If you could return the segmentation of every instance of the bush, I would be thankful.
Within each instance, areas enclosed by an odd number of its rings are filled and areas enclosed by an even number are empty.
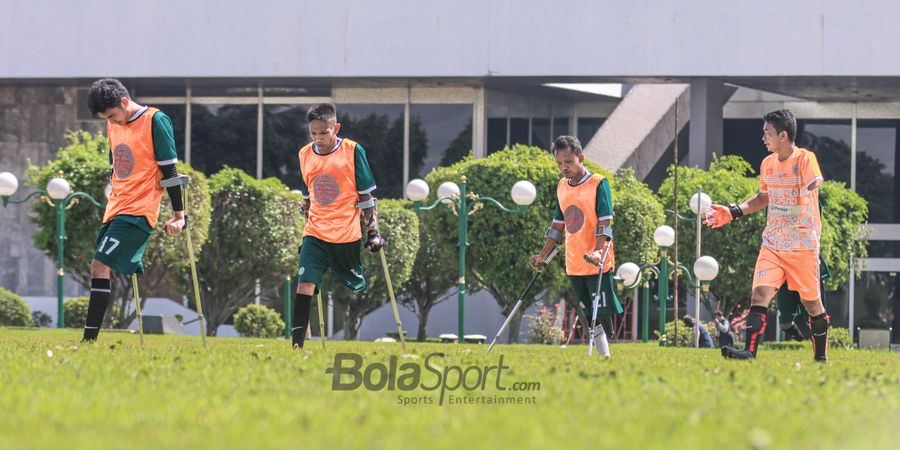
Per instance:
[[[675,321],[671,321],[666,323],[666,346],[693,347],[692,332],[692,327],[687,326],[681,321],[678,322],[678,326],[677,343],[675,340]],[[705,325],[710,336],[713,340],[714,346],[718,346],[717,339],[718,332],[713,321],[708,323],[701,323]],[[654,329],[654,334],[659,338],[659,331]]]
[[[276,338],[282,335],[285,328],[285,324],[278,313],[274,309],[261,305],[250,304],[239,309],[234,316],[234,325],[236,330],[243,336],[248,337],[271,338]]]
[[[535,316],[525,316],[530,322],[532,326],[529,332],[529,343],[558,345],[562,343],[565,337],[563,330],[559,327],[555,326],[556,318],[556,309],[544,306],[539,309],[539,314]]]
[[[36,327],[49,327],[52,323],[52,319],[50,315],[42,311],[32,311],[32,325]]]
[[[208,179],[212,201],[212,220],[209,230],[209,237],[196,260],[204,312],[207,320],[207,335],[214,336],[219,326],[227,321],[239,308],[253,301],[257,281],[263,292],[277,292],[287,277],[296,272],[298,246],[301,241],[304,219],[300,212],[301,196],[293,193],[277,178],[258,180],[235,168],[226,167]]]
[[[64,324],[66,328],[82,328],[86,325],[86,321],[89,302],[89,298],[85,296],[80,297],[74,297],[64,302]]]
[[[639,264],[652,262],[657,257],[658,248],[653,239],[653,234],[656,228],[665,222],[663,206],[650,188],[635,177],[633,169],[628,168],[619,170],[614,178],[612,188],[614,211],[614,236],[616,244],[615,250],[617,266],[629,261]]]
[[[31,314],[29,305],[21,297],[10,291],[0,288],[0,326],[29,326],[31,323]]]
[[[853,341],[847,328],[841,327],[831,327],[828,337],[828,343],[831,348],[839,348],[848,349],[853,348]]]

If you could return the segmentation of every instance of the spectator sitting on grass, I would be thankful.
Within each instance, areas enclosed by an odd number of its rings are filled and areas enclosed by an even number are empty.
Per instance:
[[[704,348],[713,348],[714,346],[711,338],[705,326],[701,323],[698,327],[700,334],[699,343],[699,347]],[[695,319],[689,315],[685,315],[682,320],[685,326],[691,327],[692,331],[692,335],[691,342],[693,343],[697,337],[694,334]]]

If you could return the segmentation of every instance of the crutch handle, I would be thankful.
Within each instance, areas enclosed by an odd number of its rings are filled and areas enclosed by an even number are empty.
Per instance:
[[[171,178],[163,179],[160,182],[160,186],[164,188],[179,186],[188,186],[190,178],[185,174],[181,174]]]

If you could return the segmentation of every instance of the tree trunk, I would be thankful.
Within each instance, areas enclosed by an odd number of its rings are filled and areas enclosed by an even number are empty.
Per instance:
[[[361,325],[362,319],[358,312],[352,308],[348,307],[346,310],[346,320],[344,324],[345,340],[356,340],[358,337],[359,329]]]
[[[526,309],[524,305],[518,309],[512,318],[508,327],[508,338],[507,343],[511,344],[515,343],[519,343],[519,338],[521,322],[524,315]]]
[[[426,340],[427,336],[427,327],[428,317],[430,312],[431,306],[425,307],[420,306],[417,312],[418,322],[417,341],[422,342]]]

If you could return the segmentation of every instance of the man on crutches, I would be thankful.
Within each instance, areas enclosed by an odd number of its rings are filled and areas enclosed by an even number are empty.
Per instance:
[[[309,321],[312,297],[318,290],[325,272],[330,268],[335,277],[355,293],[364,290],[366,285],[360,254],[361,243],[373,254],[381,251],[386,241],[378,233],[376,202],[371,194],[376,187],[363,147],[354,141],[336,136],[340,129],[334,106],[329,103],[311,106],[307,113],[308,128],[312,142],[300,149],[300,189],[304,197],[303,209],[308,216],[299,253],[298,285],[292,320],[292,344],[294,348],[302,348]],[[360,224],[361,216],[365,222],[367,236],[363,242]]]
[[[96,242],[97,246],[91,266],[91,290],[83,340],[89,342],[96,340],[109,302],[111,287],[110,278],[112,270],[132,277],[140,332],[142,328],[136,273],[143,273],[142,258],[151,234],[157,222],[163,189],[159,180],[178,177],[175,166],[177,160],[172,123],[168,116],[155,108],[140,105],[132,100],[126,88],[117,79],[102,79],[94,82],[88,91],[88,107],[92,114],[106,120],[112,167],[111,184],[112,188]],[[179,234],[185,225],[181,186],[174,186],[167,189],[173,208],[173,217],[163,225],[167,234]]]
[[[602,175],[589,173],[584,166],[584,156],[580,142],[574,136],[560,136],[554,141],[552,151],[563,176],[557,187],[558,206],[550,228],[546,232],[547,240],[540,254],[531,258],[530,263],[534,269],[541,266],[555,246],[565,243],[566,271],[576,296],[585,312],[591,311],[599,320],[599,327],[594,327],[593,343],[600,349],[612,331],[611,315],[623,312],[622,308],[613,289],[612,275],[615,264],[614,250],[611,246],[613,209],[609,183]],[[601,295],[598,300],[605,300],[605,304],[599,303],[597,308],[593,309],[593,299],[598,291]]]

